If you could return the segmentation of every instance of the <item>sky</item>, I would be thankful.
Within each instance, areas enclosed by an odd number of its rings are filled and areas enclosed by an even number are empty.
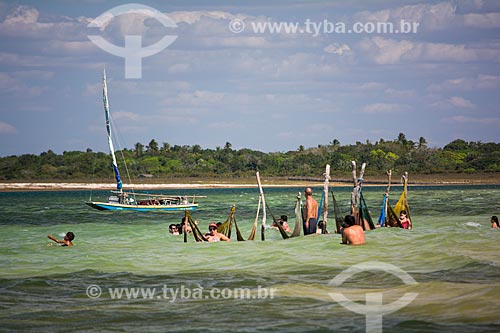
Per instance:
[[[416,142],[423,136],[431,147],[441,147],[454,140],[500,142],[500,1],[396,1],[392,0],[352,1],[293,0],[289,1],[149,1],[137,2],[88,0],[0,1],[0,156],[38,154],[51,150],[59,154],[65,151],[108,151],[102,99],[102,72],[106,69],[109,101],[116,148],[133,148],[137,142],[147,145],[153,138],[161,145],[199,145],[204,148],[224,147],[228,141],[234,149],[248,148],[267,152],[283,152],[328,144],[337,139],[341,145],[397,139],[399,133]],[[97,43],[88,36],[96,36],[107,45]]]

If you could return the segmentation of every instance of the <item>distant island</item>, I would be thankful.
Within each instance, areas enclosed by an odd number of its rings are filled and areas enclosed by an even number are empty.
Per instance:
[[[373,143],[368,140],[364,143],[358,142],[353,145],[342,145],[335,139],[328,144],[306,149],[302,145],[295,151],[266,153],[249,149],[232,149],[231,143],[226,142],[225,146],[207,150],[198,145],[172,146],[166,142],[160,146],[154,138],[146,146],[137,142],[133,149],[124,149],[116,152],[116,156],[123,157],[118,163],[121,170],[126,170],[125,164],[134,183],[151,184],[174,183],[221,183],[241,184],[253,179],[257,169],[264,178],[273,179],[276,184],[295,184],[321,178],[326,164],[330,164],[333,178],[341,182],[350,180],[351,161],[367,162],[365,177],[367,184],[385,181],[385,172],[392,168],[394,177],[408,171],[410,175],[410,183],[417,181],[424,183],[448,182],[459,183],[494,183],[500,172],[500,143],[467,142],[460,139],[455,140],[441,148],[428,148],[426,138],[420,137],[418,141],[408,140],[402,132],[398,137],[391,141],[380,140]],[[66,151],[61,154],[57,154],[50,150],[39,155],[29,154],[0,157],[0,181],[8,183],[15,182],[38,182],[73,183],[78,182],[113,183],[113,176],[109,154],[88,149],[84,152],[76,151]]]

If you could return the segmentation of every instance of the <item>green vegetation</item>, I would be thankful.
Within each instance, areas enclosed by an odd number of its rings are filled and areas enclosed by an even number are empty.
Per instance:
[[[165,142],[161,147],[153,138],[147,146],[137,142],[132,149],[126,149],[117,152],[117,159],[125,162],[132,179],[141,176],[159,178],[190,177],[217,178],[229,178],[252,177],[257,169],[267,177],[321,177],[325,165],[329,164],[337,177],[349,176],[351,168],[351,161],[368,162],[367,175],[384,175],[386,170],[391,169],[397,174],[407,171],[413,174],[456,173],[471,174],[481,172],[500,172],[500,143],[468,142],[458,139],[441,148],[428,148],[426,140],[421,136],[417,142],[408,139],[401,132],[396,140],[390,141],[380,140],[374,143],[368,141],[364,143],[358,142],[354,145],[341,146],[337,139],[328,144],[306,149],[302,145],[295,151],[265,153],[248,149],[233,150],[231,145],[228,141],[223,148],[205,149],[198,145],[186,146],[171,145]],[[0,180],[56,180],[109,179],[113,178],[110,158],[108,154],[87,149],[86,152],[71,151],[58,155],[50,150],[39,155],[28,154],[0,158]],[[119,162],[122,177],[126,179],[126,166]]]

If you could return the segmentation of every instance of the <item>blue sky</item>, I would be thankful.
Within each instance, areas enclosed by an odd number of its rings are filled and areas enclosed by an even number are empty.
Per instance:
[[[151,139],[173,145],[200,145],[205,148],[223,147],[229,141],[234,149],[249,148],[267,152],[295,150],[300,146],[313,147],[338,139],[342,145],[370,141],[395,139],[401,131],[416,142],[422,135],[431,147],[441,147],[459,137],[467,141],[500,142],[500,1],[211,1],[145,1],[140,3],[155,9],[175,22],[176,27],[167,28],[147,13],[131,12],[110,18],[100,29],[88,26],[98,15],[129,2],[89,0],[0,1],[0,156],[42,153],[50,149],[56,152],[90,149],[107,152],[101,91],[102,70],[106,67],[111,112],[118,148],[132,148],[137,141],[147,145]],[[126,78],[124,58],[110,54],[90,41],[88,35],[99,34],[112,44],[123,47],[126,34],[141,36],[143,46],[153,45],[166,35],[176,35],[175,41],[163,50],[143,59],[139,79]],[[342,33],[341,28],[391,23],[397,30],[402,21],[417,25],[417,29],[408,33]],[[298,24],[298,31],[254,31],[255,25],[264,24]],[[235,34],[230,28],[235,19],[244,23],[244,31]],[[329,23],[341,30],[328,32]],[[314,24],[318,33],[306,29]]]

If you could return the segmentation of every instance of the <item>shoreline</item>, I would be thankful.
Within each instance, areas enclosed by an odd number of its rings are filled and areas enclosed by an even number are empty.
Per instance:
[[[69,190],[110,190],[116,188],[116,183],[98,183],[76,182],[0,182],[0,192],[17,191],[46,191]],[[124,183],[122,187],[128,190],[175,189],[181,190],[186,189],[236,188],[257,188],[257,183],[246,180],[242,182],[234,181],[216,181],[212,182],[207,180],[206,181],[169,183],[148,183],[129,185]],[[431,186],[478,185],[500,185],[500,182],[489,179],[452,179],[428,181],[423,180],[410,181],[407,186]],[[278,181],[271,179],[262,181],[263,187],[304,187],[311,186],[316,187],[321,186],[324,182],[318,180],[298,181],[282,180]],[[330,187],[353,187],[352,181],[344,180],[334,180],[330,182]],[[381,181],[365,181],[362,186],[386,186],[388,183]],[[393,182],[390,186],[400,186],[400,182]]]

